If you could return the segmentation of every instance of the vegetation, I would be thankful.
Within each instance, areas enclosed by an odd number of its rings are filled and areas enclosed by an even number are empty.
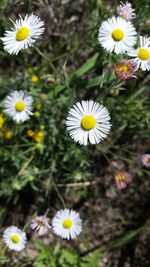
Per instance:
[[[5,120],[0,130],[0,160],[1,164],[0,173],[1,178],[0,189],[1,206],[0,211],[0,220],[2,232],[4,228],[10,225],[26,226],[29,243],[27,249],[18,254],[7,250],[2,241],[0,261],[2,266],[17,267],[23,266],[44,267],[72,267],[114,266],[150,267],[149,248],[149,195],[150,191],[149,170],[141,165],[140,159],[142,154],[150,152],[149,142],[150,120],[149,82],[150,78],[149,72],[138,71],[137,77],[127,81],[117,80],[113,68],[115,63],[124,58],[124,55],[118,55],[107,52],[99,46],[97,38],[99,26],[103,20],[115,14],[118,1],[103,1],[99,0],[77,1],[64,0],[47,1],[22,1],[0,0],[0,32],[2,37],[5,30],[10,27],[9,18],[15,20],[19,13],[23,16],[27,13],[35,13],[45,21],[45,33],[35,44],[33,48],[23,50],[16,56],[6,53],[1,42],[0,47],[1,62],[0,91],[1,98],[0,113]],[[107,107],[111,116],[112,127],[107,139],[97,145],[80,146],[71,139],[66,129],[65,122],[69,110],[77,101],[91,99]],[[76,241],[62,241],[51,233],[47,236],[37,240],[37,235],[33,233],[28,225],[35,214],[42,214],[46,213],[52,217],[56,211],[65,207],[77,209],[83,220],[83,230],[81,235]],[[13,90],[22,90],[28,92],[34,99],[33,105],[34,113],[30,120],[18,124],[5,114],[3,106],[3,99]],[[141,35],[149,35],[149,27],[150,13],[149,0],[134,0],[133,5],[137,14],[133,24]],[[127,171],[130,175],[130,180],[127,188],[121,191],[116,188],[114,177],[118,171]]]

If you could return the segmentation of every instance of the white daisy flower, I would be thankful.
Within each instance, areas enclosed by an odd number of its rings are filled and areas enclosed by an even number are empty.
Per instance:
[[[114,51],[116,54],[123,53],[124,53],[130,49],[136,42],[137,37],[135,36],[137,35],[136,31],[134,27],[131,23],[130,21],[127,21],[120,17],[113,17],[103,22],[101,26],[100,26],[98,38],[99,42],[103,48],[110,52]]]
[[[40,235],[44,235],[48,233],[51,228],[51,226],[49,224],[49,219],[44,215],[42,216],[38,216],[34,219],[32,220],[31,227],[32,229],[37,231],[39,234]]]
[[[110,118],[108,110],[102,105],[98,103],[91,100],[87,101],[85,101],[77,102],[70,110],[66,120],[67,129],[71,137],[77,142],[84,145],[87,145],[88,141],[92,144],[95,144],[100,142],[105,138],[106,138],[110,130],[111,126],[110,122]]]
[[[27,241],[26,234],[25,232],[21,231],[18,227],[14,226],[10,226],[12,227],[9,227],[5,230],[3,234],[3,238],[7,246],[11,249],[16,251],[20,251],[24,249]]]
[[[150,38],[146,37],[144,37],[140,36],[140,46],[136,49],[134,49],[134,48],[129,51],[128,50],[128,55],[135,58],[134,61],[138,64],[138,68],[140,68],[144,71],[148,70],[149,72],[150,68]]]
[[[15,91],[6,97],[4,104],[5,106],[5,110],[12,119],[17,122],[23,122],[29,119],[29,116],[33,114],[32,111],[32,102],[33,100],[31,96],[27,96],[23,91]]]
[[[80,217],[79,213],[76,212],[72,210],[66,209],[58,211],[52,221],[52,226],[54,233],[64,239],[74,239],[81,233],[82,227],[82,221]]]
[[[20,50],[23,49],[30,47],[31,47],[36,40],[44,31],[44,22],[37,16],[32,14],[30,15],[26,15],[24,19],[19,15],[20,18],[14,22],[12,20],[13,26],[10,31],[6,31],[3,38],[1,38],[4,44],[4,49],[11,54],[15,54],[17,55]]]

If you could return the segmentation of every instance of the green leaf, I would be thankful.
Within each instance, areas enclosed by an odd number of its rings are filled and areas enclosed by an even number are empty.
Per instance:
[[[115,79],[115,75],[112,73],[111,75],[103,76],[102,75],[100,76],[95,77],[89,80],[86,80],[79,83],[80,86],[87,89],[90,88],[96,87],[98,86],[102,86],[104,83],[109,82]]]
[[[101,251],[99,250],[101,249],[96,249],[98,250],[95,250],[87,260],[87,262],[83,262],[81,265],[81,267],[97,267],[100,259],[102,255]]]
[[[146,228],[150,226],[147,225],[145,225],[135,230],[133,230],[128,233],[119,239],[113,242],[112,244],[108,245],[108,250],[117,249],[115,248],[121,247],[133,241],[133,239],[135,239],[139,234],[145,230],[146,230]]]
[[[99,53],[97,53],[93,56],[83,64],[80,68],[73,72],[68,76],[68,85],[69,85],[73,82],[78,79],[89,71],[95,66],[99,56]],[[52,91],[50,91],[49,95],[48,93],[49,97],[50,98],[56,97],[61,91],[63,91],[66,87],[67,86],[60,84],[62,85],[58,84],[60,85],[56,85]]]
[[[71,73],[69,78],[70,82],[71,82],[79,78],[85,74],[95,66],[99,56],[99,53],[96,53],[96,54],[84,63],[79,69],[75,71],[72,74]]]

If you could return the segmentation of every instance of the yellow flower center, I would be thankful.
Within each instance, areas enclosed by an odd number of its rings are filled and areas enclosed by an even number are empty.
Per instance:
[[[20,236],[16,234],[14,234],[10,237],[12,238],[10,238],[13,243],[18,244],[20,241]]]
[[[73,223],[74,222],[70,219],[65,219],[63,222],[63,227],[67,229],[70,229],[72,227]]]
[[[45,227],[45,225],[42,221],[38,220],[37,222],[40,227]]]
[[[150,53],[147,49],[143,48],[139,49],[138,53],[138,57],[142,60],[148,60],[150,57]]]
[[[20,101],[18,101],[17,103],[16,101],[15,107],[16,111],[20,112],[24,110],[26,106],[24,102]]]
[[[122,174],[118,174],[118,176],[117,174],[118,182],[120,182],[124,181],[124,175]]]
[[[39,80],[38,76],[34,75],[32,75],[31,80],[32,83],[37,83]]]
[[[121,66],[119,68],[120,71],[125,72],[129,72],[129,67],[125,65]]]
[[[145,157],[144,155],[143,160],[143,161],[145,164],[150,163],[150,157]]]
[[[150,157],[146,159],[146,163],[150,163]]]
[[[16,40],[18,41],[22,41],[26,39],[29,35],[30,33],[30,29],[29,29],[26,27],[22,27],[17,31],[16,36]]]
[[[96,123],[96,121],[94,117],[90,115],[87,115],[83,117],[81,121],[81,124],[84,130],[90,130],[94,128]]]
[[[116,41],[118,42],[119,41],[123,40],[124,36],[124,32],[123,31],[119,29],[115,29],[112,33],[112,38]]]

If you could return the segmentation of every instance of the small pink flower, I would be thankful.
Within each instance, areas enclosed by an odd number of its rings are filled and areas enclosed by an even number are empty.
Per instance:
[[[117,12],[120,17],[126,20],[133,20],[131,19],[135,18],[135,9],[133,9],[131,4],[127,2],[124,4],[121,2],[121,3],[117,8]]]
[[[114,69],[116,75],[118,79],[123,80],[130,79],[134,77],[137,77],[135,76],[134,75],[138,68],[137,63],[132,60],[125,59],[123,60],[122,60],[116,63]]]
[[[141,158],[142,165],[148,168],[150,168],[150,154],[143,154]]]
[[[46,216],[42,215],[44,216],[37,216],[33,221],[32,219],[31,227],[32,229],[37,231],[40,234],[38,235],[43,235],[48,233],[48,232],[51,228],[51,226],[49,224],[49,220]]]
[[[115,176],[115,182],[118,189],[122,189],[126,188],[129,181],[129,174],[126,172],[118,172]]]

